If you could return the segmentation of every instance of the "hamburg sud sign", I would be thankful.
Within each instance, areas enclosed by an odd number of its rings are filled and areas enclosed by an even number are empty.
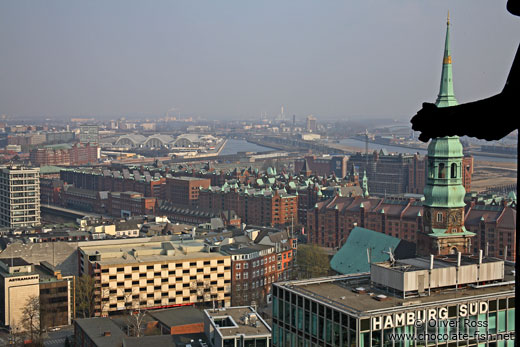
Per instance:
[[[410,325],[418,325],[418,323],[423,323],[431,321],[439,321],[448,319],[448,306],[444,307],[439,307],[414,311],[402,312],[379,316],[372,317],[372,329],[375,330],[385,329]],[[458,305],[458,317],[467,317],[487,313],[489,307],[487,302],[475,302],[462,304]]]

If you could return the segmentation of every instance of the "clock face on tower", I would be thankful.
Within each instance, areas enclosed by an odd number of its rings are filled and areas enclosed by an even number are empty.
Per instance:
[[[451,211],[449,215],[449,223],[452,225],[459,225],[461,224],[462,216],[461,211],[457,210],[453,210],[455,211]]]

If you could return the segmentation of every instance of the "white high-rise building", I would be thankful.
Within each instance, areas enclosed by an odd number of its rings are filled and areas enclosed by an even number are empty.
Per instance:
[[[18,166],[0,166],[0,226],[15,228],[20,227],[36,226],[40,224],[40,185],[39,178],[40,168],[30,168]]]

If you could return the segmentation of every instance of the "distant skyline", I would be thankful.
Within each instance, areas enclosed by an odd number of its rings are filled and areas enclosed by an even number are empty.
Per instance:
[[[502,89],[519,43],[520,20],[505,11],[506,0],[448,0],[426,1],[409,0],[321,1],[298,0],[278,1],[130,1],[3,1],[0,6],[0,114],[21,118],[90,117],[104,118],[165,116],[166,112],[208,119],[251,119],[265,113],[270,117],[278,115],[283,104],[288,119],[294,114],[301,120],[311,113],[320,119],[343,119],[365,117],[397,119],[403,121],[410,119],[425,101],[435,102],[439,88],[447,10],[451,18],[451,42],[455,94],[460,104],[496,94]]]

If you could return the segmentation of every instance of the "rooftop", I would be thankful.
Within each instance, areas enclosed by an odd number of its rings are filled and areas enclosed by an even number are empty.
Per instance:
[[[196,240],[190,240],[186,241],[168,241],[138,242],[125,244],[85,246],[79,248],[88,256],[97,256],[96,262],[102,265],[127,264],[133,264],[143,262],[153,262],[179,260],[178,261],[201,258],[206,258],[225,257],[219,253],[208,252],[203,242]]]
[[[0,258],[1,263],[2,262],[6,265],[10,267],[13,266],[23,266],[32,265],[26,261],[22,258],[18,257],[13,257],[11,258]]]
[[[75,319],[75,322],[94,343],[97,347],[106,347],[121,346],[123,341],[126,336],[121,330],[117,324],[107,317],[98,317],[94,318]]]
[[[180,307],[168,309],[152,310],[148,311],[150,316],[157,320],[161,323],[167,326],[171,327],[178,326],[201,323],[201,325],[204,321],[204,316],[202,312],[194,307],[188,306]]]
[[[238,335],[253,336],[260,336],[271,335],[271,328],[260,316],[253,308],[246,306],[241,307],[233,307],[214,310],[209,309],[204,311],[206,315],[210,318],[212,322],[218,325],[217,329],[223,337],[229,337]]]
[[[270,249],[274,247],[273,246],[265,245],[254,244],[250,243],[251,244],[233,244],[225,245],[221,246],[221,251],[225,252],[227,254],[231,255],[248,254]]]
[[[430,295],[412,296],[405,298],[395,296],[386,289],[374,284],[369,273],[345,275],[298,281],[290,281],[274,285],[294,292],[300,295],[307,296],[314,300],[333,306],[357,316],[363,316],[374,312],[389,311],[400,306],[423,308],[428,305],[448,300],[458,300],[479,295],[498,295],[502,293],[514,293],[515,285],[513,272],[515,266],[510,263],[506,263],[504,280],[501,285],[496,285],[497,281],[493,286],[479,285],[469,285],[463,288],[437,289],[431,291]],[[378,300],[378,295],[383,295],[384,300]],[[423,264],[416,264],[424,269]],[[435,266],[443,266],[441,262]]]

